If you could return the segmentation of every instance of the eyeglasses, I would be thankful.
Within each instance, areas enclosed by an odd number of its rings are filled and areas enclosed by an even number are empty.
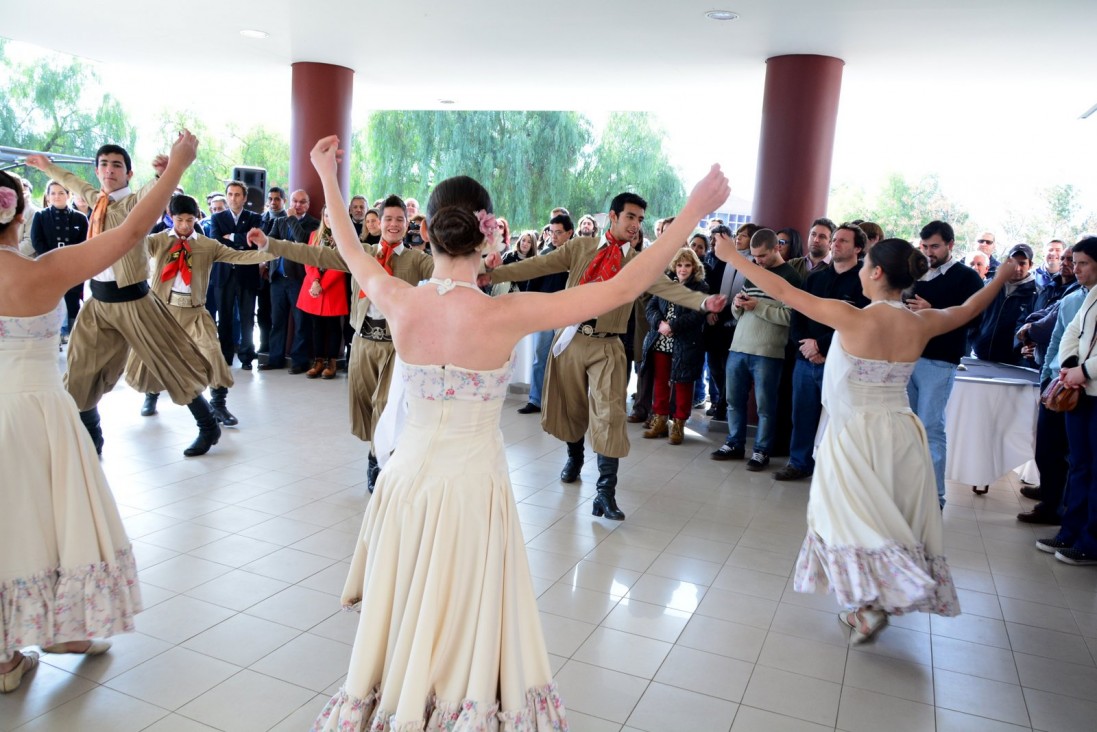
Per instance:
[[[785,245],[789,244],[789,240],[787,239],[777,239],[777,244],[780,245]]]
[[[981,239],[977,239],[977,243],[980,244],[993,244],[996,242],[993,240]]]

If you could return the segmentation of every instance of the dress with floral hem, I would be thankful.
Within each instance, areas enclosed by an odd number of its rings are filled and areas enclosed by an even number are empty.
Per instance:
[[[871,607],[895,614],[917,611],[949,616],[960,614],[958,597],[943,550],[943,525],[936,492],[936,482],[924,427],[909,405],[906,386],[916,363],[885,361],[852,357],[844,349],[839,335],[835,332],[824,369],[823,402],[828,418],[818,447],[808,503],[808,531],[796,564],[794,590],[801,592],[834,591],[843,608]],[[878,303],[869,307],[903,306],[895,303]]]

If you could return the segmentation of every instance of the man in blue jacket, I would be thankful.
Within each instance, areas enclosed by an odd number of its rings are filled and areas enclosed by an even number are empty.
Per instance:
[[[1035,363],[1021,355],[1022,344],[1016,338],[1016,334],[1034,308],[1038,293],[1034,277],[1031,272],[1033,252],[1030,246],[1024,243],[1013,246],[1008,255],[1018,266],[1012,279],[999,293],[984,314],[973,344],[975,354],[979,359],[1012,365],[1033,367]]]

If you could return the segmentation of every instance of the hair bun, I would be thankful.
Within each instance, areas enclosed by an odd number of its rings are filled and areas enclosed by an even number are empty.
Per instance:
[[[432,247],[454,257],[464,256],[473,253],[484,241],[484,235],[480,230],[480,221],[472,212],[458,206],[450,205],[441,208],[431,216],[428,226]]]
[[[908,267],[913,280],[917,281],[929,271],[929,263],[927,257],[919,249],[914,248],[908,259]]]

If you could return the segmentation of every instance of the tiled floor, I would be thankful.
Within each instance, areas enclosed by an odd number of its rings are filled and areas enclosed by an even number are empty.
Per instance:
[[[1005,480],[978,498],[966,486],[951,486],[946,519],[946,544],[965,613],[956,619],[901,616],[872,645],[853,647],[836,619],[833,597],[794,594],[789,577],[804,531],[807,483],[783,483],[707,457],[715,442],[698,419],[681,447],[643,439],[632,425],[633,453],[623,461],[619,500],[629,519],[619,524],[592,517],[593,460],[573,486],[556,480],[564,455],[562,444],[542,433],[537,417],[516,415],[517,399],[506,408],[503,427],[548,646],[574,731],[852,731],[1094,730],[1097,726],[1097,570],[1064,566],[1032,546],[1040,534],[1012,518],[1025,502]],[[43,664],[18,692],[0,697],[0,730],[198,731],[305,730],[344,677],[357,616],[340,613],[338,599],[365,504],[365,446],[348,434],[345,382],[239,371],[229,404],[241,420],[206,457],[185,460],[180,452],[196,434],[188,411],[162,398],[159,416],[140,418],[141,395],[120,387],[101,404],[107,441],[103,460],[136,548],[146,607],[133,634],[117,637],[111,653],[97,658],[43,655]]]

